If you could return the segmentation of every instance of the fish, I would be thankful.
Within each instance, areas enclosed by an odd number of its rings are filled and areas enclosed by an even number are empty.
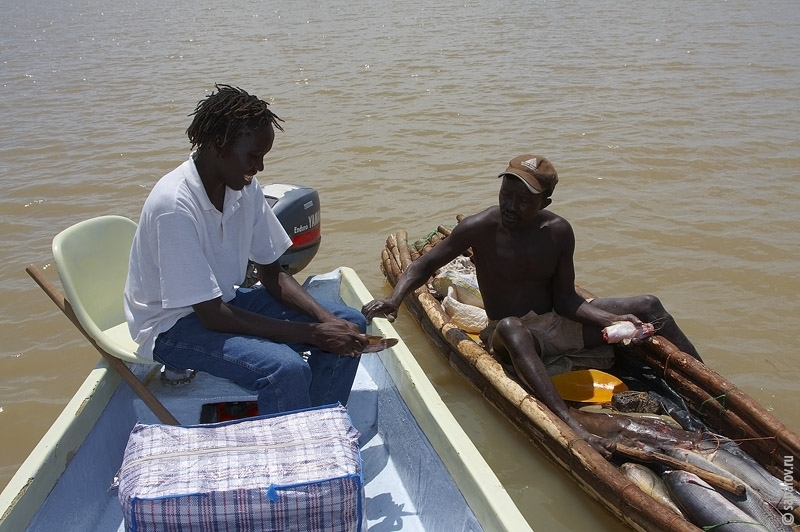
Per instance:
[[[596,413],[570,409],[572,416],[591,433],[604,438],[638,447],[649,447],[654,450],[669,446],[680,447],[680,446],[691,447],[700,441],[701,434],[676,428],[672,425],[659,419],[637,418],[620,414]]]
[[[782,517],[775,507],[750,486],[745,483],[745,494],[741,496],[722,491],[721,493],[724,497],[756,520],[759,523],[769,532],[791,532],[792,528]]]
[[[745,484],[745,494],[740,496],[723,491],[719,493],[727,500],[752,518],[756,522],[763,526],[763,530],[771,532],[791,532],[791,527],[784,522],[775,505],[754,488],[750,481],[760,480],[746,474],[739,476],[706,458],[703,454],[690,450],[678,448],[666,449],[666,453],[674,458],[684,461],[711,472],[732,479],[739,480]]]
[[[636,418],[644,419],[659,420],[677,429],[682,429],[682,426],[670,416],[663,414],[656,414],[641,412],[623,412],[602,406],[604,405],[589,405],[580,407],[580,410],[591,413],[597,413],[626,416]]]
[[[699,527],[716,532],[764,532],[764,527],[758,523],[748,514],[740,509],[696,475],[685,471],[673,470],[664,473],[663,480],[671,497],[689,520],[694,524]]]
[[[708,460],[717,466],[741,479],[755,490],[767,501],[781,510],[793,510],[800,506],[800,493],[772,475],[750,456],[737,447],[728,446],[724,448],[717,448],[701,451]]]
[[[631,462],[627,462],[620,465],[620,470],[624,476],[632,482],[650,497],[673,510],[677,514],[683,516],[683,512],[678,507],[671,498],[663,481],[656,473],[646,466]]]
[[[665,454],[677,459],[699,467],[708,471],[729,479],[738,480],[747,483],[747,479],[742,479],[710,461],[702,454],[690,449],[678,447],[666,447],[664,450]]]
[[[400,341],[396,338],[386,338],[379,336],[371,335],[367,335],[369,343],[362,351],[364,353],[375,353],[392,347]]]
[[[613,322],[613,324],[602,329],[602,336],[605,343],[611,344],[633,340],[640,340],[652,336],[655,332],[655,326],[651,323],[643,323],[638,326],[631,322],[625,321]]]

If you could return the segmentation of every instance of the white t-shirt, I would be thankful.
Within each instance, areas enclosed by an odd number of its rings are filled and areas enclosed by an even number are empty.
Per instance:
[[[261,264],[269,264],[277,260],[291,245],[291,240],[266,202],[261,188],[256,179],[239,192],[226,187],[223,212],[219,212],[208,198],[192,158],[160,179],[146,199],[132,246],[124,302],[126,316],[131,335],[139,346],[138,355],[151,360],[156,336],[170,329],[180,318],[191,313],[193,304],[221,297],[226,303],[235,297],[235,285],[243,283],[249,259]]]

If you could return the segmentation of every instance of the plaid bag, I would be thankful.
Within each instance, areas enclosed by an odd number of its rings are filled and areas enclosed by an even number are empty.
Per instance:
[[[119,475],[119,499],[123,508],[126,532],[215,531],[338,531],[359,532],[365,527],[363,478],[357,431],[352,425],[344,406],[335,405],[281,414],[207,425],[179,426],[136,424],[130,436]]]

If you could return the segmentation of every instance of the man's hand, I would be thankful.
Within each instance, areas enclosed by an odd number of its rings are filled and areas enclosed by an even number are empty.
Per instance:
[[[387,299],[382,300],[374,300],[364,305],[361,310],[362,314],[366,317],[367,323],[371,323],[374,316],[378,314],[384,314],[387,319],[391,322],[394,322],[397,316],[398,307]]]
[[[311,342],[322,349],[340,356],[347,356],[356,357],[360,355],[369,343],[368,337],[360,331],[356,325],[346,320],[337,319],[315,324]]]
[[[613,321],[618,322],[626,321],[633,323],[639,329],[644,323],[636,316],[631,314],[627,314],[625,315],[620,315]]]

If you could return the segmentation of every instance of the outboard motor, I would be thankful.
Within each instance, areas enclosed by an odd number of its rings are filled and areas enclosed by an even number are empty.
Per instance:
[[[266,201],[273,211],[292,240],[292,245],[279,260],[283,266],[289,273],[294,274],[305,268],[315,256],[320,246],[321,241],[320,210],[319,195],[315,189],[303,186],[283,184],[270,184],[262,186]]]
[[[263,185],[262,189],[267,203],[273,211],[283,227],[292,240],[292,245],[279,259],[281,264],[287,272],[293,275],[306,267],[316,255],[321,243],[320,208],[319,196],[316,190],[312,188],[298,185],[276,183]],[[250,286],[256,282],[254,264],[250,263],[244,286]]]

